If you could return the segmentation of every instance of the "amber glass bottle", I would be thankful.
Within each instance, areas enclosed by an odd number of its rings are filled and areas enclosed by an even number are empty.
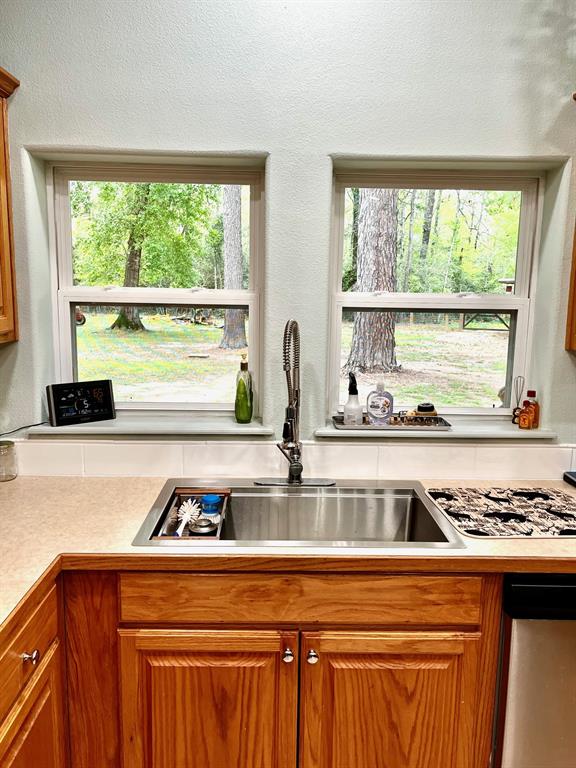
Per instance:
[[[528,402],[528,406],[531,410],[532,414],[532,427],[530,428],[536,429],[540,426],[540,406],[536,398],[536,390],[528,390],[527,393]]]
[[[533,425],[533,413],[528,399],[523,402],[523,406],[518,417],[518,425],[520,429],[532,429]]]

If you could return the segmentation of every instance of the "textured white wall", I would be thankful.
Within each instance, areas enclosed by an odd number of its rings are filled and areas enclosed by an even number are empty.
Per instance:
[[[10,104],[10,117],[21,342],[0,351],[0,429],[38,418],[40,389],[52,377],[46,241],[43,225],[43,203],[34,180],[39,171],[22,148],[33,145],[203,152],[268,151],[266,238],[267,242],[264,381],[265,421],[280,424],[285,394],[280,367],[280,341],[284,321],[291,315],[301,321],[305,394],[303,432],[306,437],[324,418],[327,345],[331,154],[491,157],[573,154],[576,143],[576,108],[569,95],[575,87],[574,6],[569,0],[238,0],[48,0],[3,0],[0,33],[0,62],[23,82]],[[545,365],[539,379],[546,388],[546,409],[565,440],[576,440],[573,400],[576,389],[576,364],[562,350],[561,330],[567,300],[558,275],[548,271],[549,300],[542,303],[538,347]],[[547,254],[551,264],[567,264],[569,244],[566,225],[569,203],[574,210],[574,181],[558,180],[565,203],[562,211],[550,213]]]

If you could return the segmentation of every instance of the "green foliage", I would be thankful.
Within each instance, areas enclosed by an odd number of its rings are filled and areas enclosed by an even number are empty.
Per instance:
[[[172,288],[201,286],[210,288],[221,287],[222,259],[221,187],[217,185],[162,183],[142,183],[77,181],[70,184],[72,224],[74,281],[82,285],[123,285],[129,237],[135,246],[141,248],[140,286]]]
[[[521,193],[516,191],[472,190],[436,190],[434,208],[430,225],[430,241],[423,259],[421,253],[428,189],[415,190],[412,214],[410,204],[412,190],[398,190],[398,209],[397,286],[406,284],[409,292],[420,293],[456,293],[463,292],[486,293],[504,293],[505,287],[499,280],[514,280],[516,269],[516,256],[520,215]],[[352,190],[347,190],[345,209],[345,232],[343,274],[343,290],[351,290],[356,280],[356,274],[352,256]]]

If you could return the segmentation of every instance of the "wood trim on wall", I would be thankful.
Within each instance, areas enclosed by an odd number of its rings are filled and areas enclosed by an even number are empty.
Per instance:
[[[0,66],[0,97],[7,98],[18,88],[20,84],[19,80],[12,75]]]
[[[575,228],[572,261],[571,275],[569,289],[568,315],[567,320],[566,342],[565,346],[568,351],[576,352],[576,225]]]

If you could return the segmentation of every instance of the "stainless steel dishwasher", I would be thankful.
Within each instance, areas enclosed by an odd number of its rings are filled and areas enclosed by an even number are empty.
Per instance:
[[[504,611],[511,620],[509,636],[509,663],[504,671],[508,687],[500,698],[505,709],[498,721],[504,725],[498,740],[501,745],[501,768],[576,768],[576,575],[523,575],[506,576],[504,591]]]

